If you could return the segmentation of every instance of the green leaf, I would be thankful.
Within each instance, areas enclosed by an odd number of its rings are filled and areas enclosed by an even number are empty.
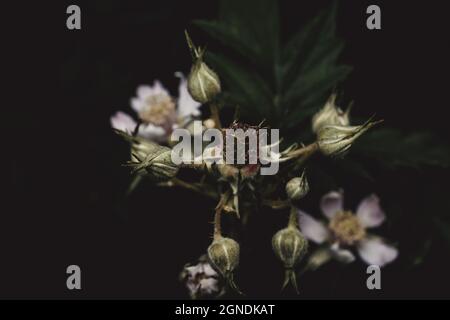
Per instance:
[[[228,95],[233,103],[239,105],[240,107],[249,109],[258,114],[262,118],[269,116],[272,101],[271,100],[272,94],[268,86],[262,78],[255,72],[250,72],[241,66],[235,63],[222,55],[209,52],[206,55],[207,62],[211,64],[226,82],[229,89],[229,95]]]
[[[399,130],[390,128],[379,128],[379,129],[367,132],[354,147],[352,152],[358,153],[366,157],[375,159],[387,167],[402,166],[417,168],[424,165],[446,167],[450,166],[450,149],[447,144],[431,133],[427,132],[422,132],[404,133]]]

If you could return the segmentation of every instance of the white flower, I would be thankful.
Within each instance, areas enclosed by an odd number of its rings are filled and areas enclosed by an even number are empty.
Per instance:
[[[207,261],[206,257],[202,256],[199,261],[196,265],[189,265],[185,266],[180,276],[181,281],[185,282],[185,284],[189,292],[190,297],[193,299],[210,296],[218,295],[221,290],[221,286],[219,285],[218,274],[211,266]]]
[[[355,255],[347,248],[355,247],[363,261],[370,265],[377,265],[382,267],[396,259],[398,255],[398,250],[394,247],[387,244],[381,237],[367,234],[367,229],[377,227],[381,225],[385,219],[385,215],[379,204],[379,198],[373,194],[363,199],[358,206],[355,214],[349,211],[345,211],[343,205],[343,192],[332,191],[321,198],[320,206],[323,214],[330,220],[326,226],[323,222],[318,221],[311,216],[299,210],[299,222],[300,228],[305,237],[314,242],[323,245],[317,252],[312,254],[310,258],[310,268],[314,269],[320,266],[316,261],[323,263],[329,260],[324,257],[324,253],[329,258],[333,258],[344,263],[349,263],[355,260]],[[315,257],[320,254],[320,259]]]
[[[136,113],[141,123],[138,130],[137,135],[147,139],[159,142],[166,142],[173,130],[180,126],[185,126],[191,118],[200,115],[200,104],[192,99],[187,90],[187,81],[181,72],[177,72],[175,75],[180,78],[178,98],[176,102],[174,99],[158,80],[155,80],[152,86],[142,85],[137,88],[137,96],[131,99],[131,107]],[[125,113],[118,111],[110,120],[112,127],[130,134],[136,130],[137,123],[132,117]]]

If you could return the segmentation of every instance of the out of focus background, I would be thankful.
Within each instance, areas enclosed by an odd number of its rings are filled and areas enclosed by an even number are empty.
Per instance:
[[[151,84],[157,78],[176,96],[178,85],[175,71],[189,72],[191,58],[183,33],[187,28],[196,44],[206,45],[210,52],[221,54],[245,66],[245,59],[233,54],[226,41],[213,36],[192,21],[216,21],[222,19],[219,1],[132,0],[90,0],[11,8],[6,18],[5,59],[11,98],[3,101],[3,127],[11,137],[4,145],[2,173],[4,189],[0,219],[0,298],[187,298],[187,292],[177,277],[185,263],[195,261],[210,244],[214,202],[185,190],[158,188],[144,181],[129,197],[125,195],[130,179],[129,172],[120,165],[128,159],[128,147],[111,131],[109,117],[118,110],[131,112],[129,102],[139,84]],[[345,45],[335,63],[351,66],[353,70],[336,84],[343,106],[354,100],[352,114],[356,122],[374,115],[385,122],[353,147],[346,162],[316,159],[312,169],[311,194],[304,200],[304,210],[319,217],[318,200],[322,194],[337,187],[345,189],[346,207],[354,209],[359,200],[371,193],[379,194],[389,221],[377,232],[395,243],[399,249],[399,258],[382,270],[382,290],[369,291],[366,287],[366,267],[360,260],[348,266],[331,263],[299,278],[300,296],[288,291],[280,293],[283,272],[271,249],[270,237],[285,224],[285,216],[268,210],[255,214],[242,240],[241,264],[235,279],[250,298],[450,298],[450,277],[449,144],[447,107],[448,41],[445,11],[440,3],[400,1],[337,1],[335,37]],[[279,1],[280,42],[285,43],[312,19],[331,5],[331,1]],[[242,4],[242,10],[235,9],[239,23],[265,23],[272,15]],[[82,12],[82,30],[70,31],[65,28],[66,8],[70,4],[80,5]],[[78,264],[82,271],[82,291],[73,292],[66,289],[66,266]],[[366,8],[371,4],[379,4],[382,14],[382,29],[373,31],[366,29]],[[309,115],[285,131],[292,136],[310,126]],[[229,76],[226,88],[237,86]],[[328,88],[322,93],[327,96],[333,88]]]

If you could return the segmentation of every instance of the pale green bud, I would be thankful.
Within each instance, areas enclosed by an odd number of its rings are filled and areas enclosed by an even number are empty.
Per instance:
[[[365,132],[380,121],[372,122],[369,119],[365,124],[358,126],[326,126],[321,128],[318,133],[318,143],[320,151],[325,155],[338,157],[344,155],[348,150],[357,138],[361,136]]]
[[[292,226],[288,226],[275,234],[272,239],[272,246],[274,251],[276,255],[284,264],[285,268],[290,269],[294,268],[307,252],[308,242],[300,231],[296,227]]]
[[[233,279],[233,271],[238,267],[239,263],[240,246],[236,241],[230,238],[220,236],[215,239],[208,248],[207,251],[209,261],[213,268],[226,279],[231,288],[235,290],[240,293],[240,292]]]
[[[277,257],[283,262],[285,269],[285,279],[282,288],[285,288],[289,281],[298,293],[298,291],[294,267],[299,263],[306,253],[308,248],[308,242],[296,226],[290,225],[289,226],[277,232],[272,239],[272,247]]]
[[[336,106],[335,102],[336,100],[336,94],[332,94],[327,101],[324,107],[315,114],[312,119],[312,128],[313,132],[317,134],[320,129],[325,126],[333,125],[344,126],[348,126],[350,123],[349,117],[350,107],[344,112],[343,110]]]
[[[126,165],[132,167],[133,173],[140,175],[146,176],[155,181],[159,182],[172,179],[177,174],[179,167],[172,162],[171,155],[172,150],[168,147],[162,146],[139,137],[131,136],[121,131],[117,130],[116,131],[119,135],[131,144],[131,160]]]
[[[186,40],[193,56],[194,62],[188,77],[188,90],[193,99],[201,103],[206,103],[212,101],[217,94],[221,92],[221,84],[218,75],[202,60],[205,52],[204,50],[194,45],[187,31],[185,31]]]
[[[297,177],[290,180],[286,185],[286,192],[290,200],[298,200],[304,197],[309,191],[309,184],[306,177],[305,171],[304,170],[301,176],[302,177]]]
[[[188,77],[188,90],[193,99],[201,103],[206,103],[212,101],[217,94],[221,92],[221,85],[220,80],[217,74],[204,63],[202,57],[199,57],[194,63],[191,69],[190,73]]]

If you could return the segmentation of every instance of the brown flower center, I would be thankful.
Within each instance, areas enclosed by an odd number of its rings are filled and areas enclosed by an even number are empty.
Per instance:
[[[337,213],[330,221],[329,228],[332,232],[336,240],[340,243],[346,245],[352,245],[356,242],[364,238],[366,234],[364,227],[360,224],[356,216],[352,212],[348,211],[343,211]]]
[[[173,100],[170,96],[164,94],[150,95],[145,101],[146,105],[139,113],[141,120],[145,122],[160,126],[163,126],[174,123],[176,116],[175,104]]]

